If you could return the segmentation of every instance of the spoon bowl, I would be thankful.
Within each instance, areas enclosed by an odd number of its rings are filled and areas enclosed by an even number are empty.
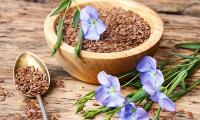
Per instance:
[[[43,73],[44,74],[48,75],[47,76],[48,82],[49,83],[48,88],[50,85],[50,77],[49,72],[46,66],[42,60],[38,57],[32,53],[30,52],[25,52],[21,54],[16,58],[14,65],[13,72],[14,72],[13,75],[13,79],[16,80],[17,74],[17,68],[22,67],[29,66],[33,66]],[[25,96],[30,97],[34,97],[34,96],[26,94],[24,94]],[[45,93],[46,91],[41,94],[41,95]]]
[[[32,53],[30,52],[25,52],[21,54],[16,58],[13,69],[13,77],[14,81],[16,80],[17,76],[17,68],[22,67],[29,66],[33,66],[43,73],[47,75],[48,83],[48,87],[49,89],[50,83],[50,77],[49,72],[46,66],[42,60],[38,57]],[[27,94],[25,94],[20,91],[22,94],[28,97],[36,97],[39,103],[42,113],[44,120],[48,120],[45,110],[42,100],[41,95],[47,92],[48,88],[47,90],[42,93],[38,95],[34,96]]]

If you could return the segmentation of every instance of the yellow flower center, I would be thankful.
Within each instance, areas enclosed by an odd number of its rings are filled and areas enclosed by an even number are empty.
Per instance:
[[[150,72],[150,76],[154,78],[156,78],[156,73],[154,72]]]
[[[116,91],[114,87],[112,87],[111,90],[111,92],[116,92]]]
[[[94,24],[92,25],[96,24],[96,20],[94,19],[92,19],[91,22],[91,24]]]

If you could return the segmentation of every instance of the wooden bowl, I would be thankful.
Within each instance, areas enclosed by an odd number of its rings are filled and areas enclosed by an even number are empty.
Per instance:
[[[81,6],[90,5],[96,7],[96,8],[101,7],[101,8],[120,7],[127,10],[131,10],[137,13],[142,17],[148,22],[151,28],[151,34],[148,40],[139,46],[126,51],[109,53],[100,53],[90,52],[82,50],[81,53],[81,58],[76,58],[74,54],[74,47],[70,46],[63,42],[55,55],[55,57],[57,60],[69,74],[78,79],[85,82],[94,84],[98,84],[97,75],[100,71],[104,71],[112,75],[117,75],[134,69],[137,63],[143,56],[148,55],[153,55],[156,51],[159,45],[160,41],[163,31],[163,23],[159,16],[152,10],[142,4],[135,2],[132,0],[77,0],[78,4],[83,5]],[[56,20],[59,15],[52,17],[48,16],[45,21],[44,27],[44,31],[47,42],[50,48],[52,48],[56,42],[57,38],[55,28],[56,24]]]

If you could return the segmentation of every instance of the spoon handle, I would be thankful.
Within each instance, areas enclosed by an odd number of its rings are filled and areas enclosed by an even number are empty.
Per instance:
[[[41,96],[42,95],[37,95],[36,97],[39,103],[42,114],[44,120],[48,120],[44,106]]]

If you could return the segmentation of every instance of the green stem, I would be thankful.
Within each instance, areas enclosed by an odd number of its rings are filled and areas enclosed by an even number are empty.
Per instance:
[[[118,75],[118,79],[122,79],[127,77],[131,77],[136,74],[137,74],[137,71],[133,70],[135,71],[131,71],[127,73],[123,74],[119,76]]]
[[[160,107],[156,112],[155,117],[154,115],[153,120],[159,120],[161,109]]]
[[[137,78],[138,78],[139,74],[139,73],[129,81],[122,86],[123,87],[127,86],[128,85]]]

